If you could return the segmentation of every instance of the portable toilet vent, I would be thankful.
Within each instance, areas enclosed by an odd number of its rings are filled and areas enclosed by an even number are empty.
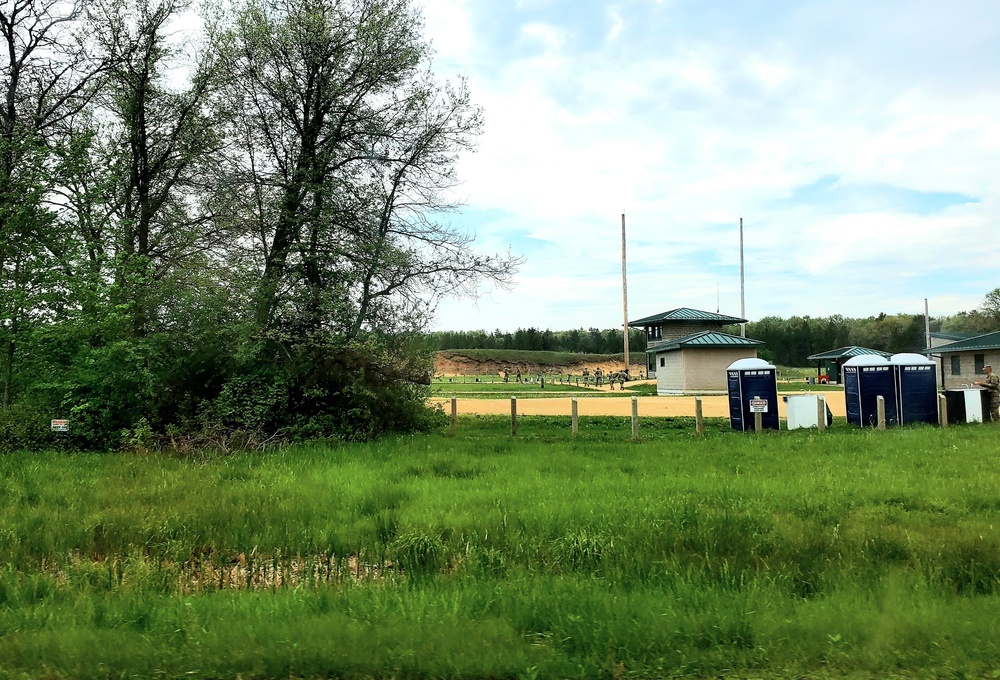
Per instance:
[[[776,377],[776,367],[761,359],[745,358],[736,361],[727,368],[731,427],[735,430],[746,431],[755,429],[755,413],[761,413],[762,426],[767,429],[779,430],[778,399]]]
[[[863,427],[870,426],[874,427],[878,425],[877,406],[877,397],[882,396],[885,402],[885,416],[887,424],[898,424],[895,378],[893,367],[886,358],[874,355],[864,355],[851,358],[843,366],[847,422]]]
[[[890,357],[889,361],[893,368],[896,392],[896,406],[899,423],[904,424],[920,422],[936,424],[938,420],[936,366],[935,362],[922,355],[913,353],[900,353]]]

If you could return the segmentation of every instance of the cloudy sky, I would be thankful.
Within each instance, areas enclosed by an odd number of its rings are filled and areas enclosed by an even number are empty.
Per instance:
[[[477,153],[461,158],[458,196],[467,205],[450,219],[476,233],[479,251],[512,251],[526,258],[511,291],[485,289],[479,300],[449,300],[440,305],[434,328],[443,330],[610,327],[622,324],[621,215],[625,212],[628,241],[628,314],[633,319],[684,306],[739,315],[739,218],[745,220],[746,318],[923,312],[925,297],[934,316],[975,308],[1000,281],[1000,11],[996,0],[763,1],[646,0],[424,0],[427,34],[436,49],[435,70],[443,79],[463,74],[487,121]]]

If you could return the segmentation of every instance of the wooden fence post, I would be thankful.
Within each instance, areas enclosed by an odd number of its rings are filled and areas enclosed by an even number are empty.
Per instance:
[[[939,425],[943,428],[948,428],[948,416],[947,401],[945,395],[941,394],[938,394]]]
[[[758,411],[754,413],[754,422],[755,432],[759,433],[762,432],[763,427],[762,426],[762,413]]]
[[[517,416],[516,397],[512,396],[511,399],[511,435],[516,437],[517,433]]]
[[[573,436],[577,436],[579,431],[578,402],[577,398],[573,397],[571,400],[572,426],[572,432]]]
[[[632,430],[632,439],[637,439],[639,430],[638,425],[638,416],[637,397],[632,396],[631,401]]]
[[[457,398],[453,397],[451,399],[451,430],[453,434],[457,429]]]
[[[877,395],[877,426],[879,430],[886,430],[885,402],[885,398],[881,395]]]
[[[700,435],[704,434],[703,412],[702,401],[701,397],[695,397],[695,411],[696,429],[696,433]]]
[[[824,396],[818,396],[817,401],[817,406],[818,428],[820,432],[825,431],[827,423],[826,410],[826,402]]]

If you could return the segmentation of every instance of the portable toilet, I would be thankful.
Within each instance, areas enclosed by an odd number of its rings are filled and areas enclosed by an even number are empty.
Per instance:
[[[864,355],[851,358],[843,365],[843,375],[845,390],[846,413],[848,422],[862,427],[878,425],[877,408],[877,397],[882,396],[885,402],[885,416],[887,424],[898,424],[896,391],[893,367],[885,357],[873,355]]]
[[[938,422],[936,363],[924,355],[912,353],[900,353],[890,356],[889,361],[893,367],[896,392],[896,404],[899,423],[904,424],[919,422],[934,424]]]
[[[763,428],[779,430],[778,400],[776,376],[776,367],[761,359],[753,358],[744,358],[734,362],[727,368],[731,427],[741,431],[755,430],[755,413],[761,412]]]

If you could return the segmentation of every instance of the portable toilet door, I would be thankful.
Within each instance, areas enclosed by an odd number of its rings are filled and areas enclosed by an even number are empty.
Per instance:
[[[735,430],[752,431],[755,427],[755,412],[761,412],[762,426],[766,429],[779,429],[778,403],[776,376],[776,367],[761,359],[748,358],[735,361],[727,370],[731,427]]]
[[[900,353],[892,356],[889,360],[893,367],[897,401],[897,411],[900,424],[920,422],[936,424],[938,420],[936,366],[935,362],[922,355],[913,353]]]
[[[897,400],[893,367],[885,357],[874,355],[864,355],[849,359],[844,365],[843,370],[847,418],[848,422],[862,427],[878,425],[877,400],[879,396],[884,397],[886,424],[897,424]]]

